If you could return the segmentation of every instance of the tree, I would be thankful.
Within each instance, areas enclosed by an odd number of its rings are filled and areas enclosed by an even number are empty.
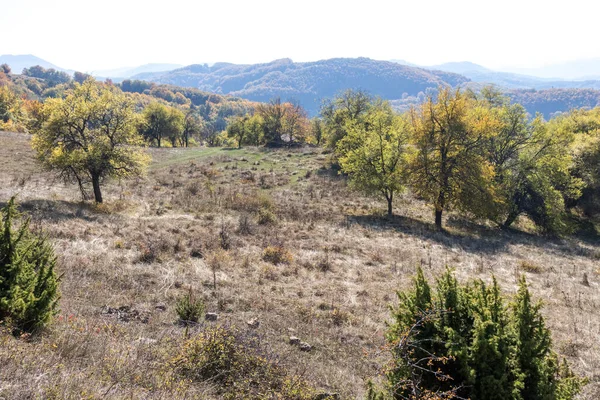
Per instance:
[[[417,109],[412,109],[410,114],[414,132],[413,141],[416,151],[411,168],[412,185],[417,195],[433,203],[435,211],[435,226],[442,229],[442,217],[444,210],[453,205],[468,211],[482,212],[480,208],[490,204],[489,191],[493,170],[483,156],[483,148],[487,139],[496,127],[493,117],[485,107],[476,107],[464,92],[457,90],[453,92],[448,88],[441,88],[436,102],[431,97]]]
[[[24,68],[22,72],[23,75],[37,78],[45,80],[49,87],[53,87],[62,84],[70,83],[71,79],[70,75],[66,72],[58,71],[52,68],[46,69],[38,65],[28,68]]]
[[[283,144],[284,122],[287,110],[286,106],[282,103],[280,98],[276,98],[267,104],[259,104],[256,110],[263,120],[263,129],[266,145],[271,146],[280,146]]]
[[[11,73],[11,68],[8,64],[4,63],[0,65],[0,72],[1,72],[7,75]]]
[[[76,71],[74,74],[73,78],[75,82],[77,82],[81,84],[85,82],[88,79],[92,77],[92,76],[86,73],[84,73]]]
[[[320,146],[324,140],[324,130],[323,123],[321,119],[315,116],[310,122],[310,136],[313,142],[318,146]]]
[[[227,135],[231,138],[235,138],[238,144],[238,148],[241,148],[247,133],[247,125],[249,118],[246,114],[245,116],[236,116],[232,118],[228,125],[227,130]]]
[[[38,157],[46,168],[57,171],[65,180],[78,182],[83,198],[87,198],[85,187],[91,182],[96,203],[103,202],[100,183],[107,178],[139,176],[145,168],[149,159],[145,152],[138,147],[143,143],[136,131],[136,118],[131,101],[116,87],[94,82],[94,79],[88,79],[82,84],[76,84],[64,99],[48,99],[44,105],[45,121],[40,129],[34,135],[32,143]]]
[[[600,107],[590,110],[575,110],[570,113],[557,118],[549,122],[560,126],[562,131],[569,132],[574,136],[573,148],[573,167],[571,170],[571,175],[582,182],[581,195],[578,199],[569,199],[566,205],[570,208],[579,207],[585,215],[591,217],[600,215],[600,210],[598,206],[600,199]]]
[[[189,147],[189,139],[195,135],[199,135],[201,133],[202,125],[202,121],[200,117],[195,113],[195,108],[192,103],[189,110],[185,115],[183,123],[183,138],[185,147]]]
[[[349,174],[351,185],[368,193],[377,193],[386,198],[388,207],[388,215],[393,215],[393,199],[395,194],[403,189],[406,179],[407,146],[410,133],[410,125],[406,119],[393,113],[388,102],[379,102],[371,107],[364,119],[365,123],[354,123],[349,125],[347,135],[337,143],[340,164],[343,172]]]
[[[245,124],[246,134],[246,139],[248,143],[255,146],[258,146],[265,143],[264,134],[264,121],[260,115],[254,114],[247,120]]]
[[[36,235],[29,230],[29,219],[22,219],[17,210],[14,196],[0,212],[1,217],[0,226],[0,321],[5,321],[14,327],[16,334],[20,331],[31,332],[44,327],[51,319],[55,313],[59,297],[58,288],[58,279],[55,273],[56,259],[53,249],[44,236]]]
[[[202,129],[201,136],[202,138],[208,146],[216,146],[222,144],[221,126],[221,122],[217,120],[209,120],[204,123]]]
[[[348,132],[346,127],[350,124],[357,124],[370,108],[372,104],[372,98],[365,91],[347,90],[333,99],[325,102],[321,108],[321,116],[323,120],[325,135],[328,140],[327,146],[332,149],[337,149],[337,142],[344,138]]]
[[[309,127],[309,122],[306,111],[302,107],[300,104],[293,102],[284,102],[285,112],[284,124],[283,128],[289,144],[305,142]]]
[[[494,170],[493,187],[493,206],[485,210],[490,213],[487,217],[506,229],[522,214],[528,215],[538,226],[547,231],[559,231],[564,230],[565,200],[579,197],[580,182],[571,175],[572,156],[570,151],[564,151],[572,147],[573,139],[572,133],[556,128],[556,122],[545,123],[539,115],[530,122],[525,109],[517,104],[510,105],[507,99],[502,97],[494,92],[484,91],[484,98],[481,102],[495,118],[498,126],[487,139],[484,149],[486,159]]]
[[[168,122],[166,125],[166,129],[164,133],[171,143],[171,147],[177,147],[178,143],[183,146],[185,143],[185,138],[184,134],[185,128],[185,114],[180,110],[174,107],[168,107]]]
[[[143,122],[140,127],[140,132],[147,141],[160,147],[164,138],[168,139],[175,148],[178,141],[182,136],[184,129],[184,124],[185,116],[180,110],[155,101],[149,104],[144,110],[142,114],[142,118]]]
[[[2,122],[6,123],[14,119],[19,112],[19,98],[6,86],[0,86],[0,123]]]
[[[518,292],[511,307],[513,314],[512,327],[515,334],[516,358],[514,367],[518,377],[522,382],[521,399],[526,400],[559,399],[571,399],[578,394],[587,381],[572,374],[564,361],[562,365],[557,361],[557,356],[552,350],[551,335],[540,312],[542,306],[541,302],[534,303],[531,297],[525,277],[523,275],[520,279]]]

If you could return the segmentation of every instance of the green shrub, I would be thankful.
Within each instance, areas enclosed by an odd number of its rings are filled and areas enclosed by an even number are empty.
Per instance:
[[[222,399],[258,399],[266,398],[273,399],[306,400],[314,398],[315,392],[304,380],[297,376],[289,374],[284,368],[276,363],[273,356],[264,352],[261,348],[257,338],[243,335],[235,329],[218,326],[208,328],[196,336],[186,341],[180,353],[172,360],[172,364],[176,371],[191,380],[201,382],[208,381],[215,385],[216,390]]]
[[[502,399],[546,399],[565,400],[574,398],[586,382],[572,373],[565,362],[560,363],[552,348],[550,334],[540,313],[541,304],[532,301],[525,279],[521,278],[519,290],[512,304],[506,306],[496,281],[490,286],[479,280],[461,286],[449,270],[437,280],[436,291],[432,290],[419,268],[413,290],[398,293],[399,305],[392,311],[394,320],[386,335],[394,356],[387,376],[389,385],[387,391],[392,398],[469,398],[473,400]],[[373,392],[371,398],[383,398]],[[426,397],[434,394],[442,397]]]
[[[199,321],[204,312],[205,308],[204,302],[200,299],[196,299],[193,295],[191,290],[187,294],[181,297],[177,300],[176,307],[176,311],[180,322],[185,325],[196,323]]]
[[[58,279],[54,271],[56,260],[53,249],[44,236],[34,234],[29,230],[29,219],[23,219],[17,211],[14,196],[0,212],[2,219],[0,227],[0,319],[13,328],[16,332],[33,332],[45,326],[56,312],[58,297]]]
[[[259,210],[258,217],[258,224],[263,225],[268,225],[275,224],[277,220],[277,218],[275,214],[271,209],[265,208],[264,207]]]

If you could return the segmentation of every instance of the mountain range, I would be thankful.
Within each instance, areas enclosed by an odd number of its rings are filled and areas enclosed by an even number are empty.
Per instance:
[[[29,68],[33,66],[37,65],[41,66],[46,69],[50,69],[50,68],[61,71],[65,70],[47,61],[33,55],[0,55],[0,64],[8,64],[11,68],[14,74],[20,74],[24,68]]]
[[[146,80],[159,83],[190,87],[221,94],[228,94],[256,101],[268,101],[273,98],[292,99],[299,102],[312,114],[317,113],[323,99],[329,98],[348,88],[365,90],[373,95],[388,99],[411,96],[443,84],[454,86],[465,84],[470,80],[458,74],[441,71],[431,71],[386,61],[378,61],[365,58],[338,58],[314,62],[296,63],[289,59],[284,59],[262,64],[245,65],[225,63],[218,63],[211,66],[205,65],[193,65],[167,72],[136,74],[135,79]]]
[[[433,70],[438,70],[455,73],[468,77],[471,81],[480,83],[493,84],[509,89],[535,89],[539,90],[543,89],[560,88],[585,88],[600,89],[600,61],[596,69],[596,79],[592,73],[591,66],[587,71],[591,73],[585,77],[581,72],[576,79],[566,79],[554,77],[549,66],[547,70],[522,70],[524,73],[519,73],[493,70],[471,62],[466,61],[464,62],[453,62],[430,66],[421,66],[421,68]],[[402,63],[401,59],[394,62]],[[563,75],[568,72],[565,68]],[[586,65],[589,61],[582,61]],[[574,73],[569,68],[570,73]],[[530,75],[525,73],[530,71]]]
[[[600,59],[568,63],[535,70],[496,71],[471,62],[454,62],[428,66],[421,66],[402,60],[379,61],[366,58],[337,58],[312,62],[294,62],[287,58],[259,64],[243,64],[223,63],[182,66],[177,64],[148,64],[136,67],[91,72],[98,79],[112,78],[115,82],[129,79],[196,88],[213,93],[233,95],[255,101],[268,101],[275,97],[295,100],[304,106],[311,115],[317,114],[322,101],[346,89],[362,89],[375,96],[390,100],[399,109],[404,109],[421,101],[425,95],[441,85],[459,86],[477,89],[488,84],[498,85],[512,100],[521,102],[532,115],[541,111],[546,117],[577,107],[594,107],[600,103],[600,80],[583,78],[600,76]],[[51,63],[32,55],[16,56],[0,56],[0,63],[8,63],[16,73],[34,65],[65,71]],[[559,77],[570,76],[578,79],[569,80]]]

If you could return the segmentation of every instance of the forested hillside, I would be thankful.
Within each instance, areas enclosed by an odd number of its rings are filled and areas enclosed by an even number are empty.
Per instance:
[[[247,113],[255,107],[255,103],[241,98],[205,92],[197,89],[155,84],[150,82],[126,80],[117,85],[107,79],[108,84],[120,88],[127,93],[135,104],[137,111],[141,111],[150,104],[157,102],[172,109],[176,109],[188,117],[193,117],[198,120],[197,133],[205,139],[213,142],[218,134],[227,127],[227,119],[235,115]],[[40,107],[43,101],[49,98],[61,98],[78,83],[82,83],[91,76],[77,71],[72,78],[67,72],[35,66],[14,72],[7,64],[1,64],[0,69],[0,93],[3,97],[0,101],[5,111],[0,110],[0,130],[23,131],[32,130],[26,126]]]
[[[168,72],[137,74],[134,79],[194,88],[215,93],[228,94],[252,100],[265,102],[277,97],[298,101],[312,115],[317,115],[323,99],[329,98],[348,88],[360,89],[387,100],[391,100],[396,109],[403,111],[422,102],[426,94],[436,90],[440,85],[467,86],[477,90],[489,83],[499,85],[514,102],[523,104],[532,117],[539,111],[547,119],[557,112],[567,112],[576,108],[594,108],[600,101],[599,81],[557,81],[516,74],[492,71],[472,63],[454,63],[438,66],[448,71],[424,69],[392,62],[371,60],[366,58],[351,59],[334,59],[305,63],[296,63],[288,59],[284,59],[265,64],[243,65],[220,63],[213,65],[194,65]]]
[[[592,89],[558,89],[536,90],[525,90],[511,90],[506,93],[514,103],[518,103],[524,106],[529,113],[533,115],[537,112],[541,113],[548,119],[552,114],[582,108],[594,108],[600,105],[600,91]]]
[[[371,94],[387,99],[401,98],[404,94],[412,96],[443,84],[454,86],[466,83],[469,79],[456,74],[439,71],[429,71],[386,61],[378,61],[365,58],[339,58],[314,62],[296,63],[289,59],[277,60],[266,64],[242,65],[219,63],[212,66],[204,65],[193,65],[166,73],[139,74],[135,78],[161,83],[197,88],[216,93],[229,94],[257,101],[268,101],[274,97],[299,101],[312,115],[316,114],[323,99],[331,97],[343,90],[350,88],[368,90]]]

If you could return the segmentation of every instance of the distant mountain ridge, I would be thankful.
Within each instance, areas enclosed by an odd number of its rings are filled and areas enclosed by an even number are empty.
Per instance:
[[[422,67],[425,68],[435,70],[440,70],[465,75],[465,73],[489,73],[494,71],[487,68],[477,64],[466,61],[461,62],[450,62],[442,64],[432,66],[428,67]]]
[[[579,88],[596,89],[600,89],[600,80],[586,79],[588,80],[572,80],[528,75],[521,73],[505,72],[493,70],[471,62],[466,61],[464,62],[451,62],[438,65],[423,67],[424,68],[434,70],[440,70],[464,75],[474,82],[494,84],[507,89],[537,89],[535,90],[561,88],[566,89]],[[598,75],[600,78],[600,67]]]
[[[225,63],[217,63],[212,66],[205,65],[193,65],[163,73],[148,73],[136,75],[132,78],[174,85],[192,87],[221,94],[228,94],[256,101],[268,101],[274,97],[298,100],[312,115],[317,112],[323,99],[329,98],[346,89],[364,89],[373,95],[388,99],[403,95],[414,96],[431,88],[436,88],[440,85],[456,86],[469,82],[468,78],[454,73],[422,69],[387,61],[379,61],[366,58],[337,58],[320,61],[296,63],[289,59],[280,59],[269,63],[249,65]]]
[[[136,67],[126,67],[115,69],[94,71],[90,74],[96,77],[121,78],[129,78],[135,75],[146,73],[162,72],[174,70],[184,66],[180,64],[156,63],[151,63],[143,65]]]
[[[137,74],[143,73],[168,71],[183,67],[181,64],[163,63],[151,63],[135,67],[126,67],[114,69],[93,71],[91,75],[100,78],[128,78]],[[46,69],[53,69],[66,72],[71,74],[75,71],[59,67],[54,64],[36,56],[30,55],[0,55],[0,64],[7,64],[11,67],[13,74],[20,74],[24,68],[29,68],[38,65]],[[87,71],[79,71],[82,72],[89,72]]]
[[[508,71],[516,73],[531,75],[543,78],[557,80],[557,79],[566,80],[581,80],[600,79],[600,58],[591,58],[589,59],[585,59],[553,64],[535,68],[507,68]]]
[[[600,106],[600,80],[591,79],[570,80],[546,78],[510,72],[496,71],[468,61],[447,63],[430,66],[417,66],[405,60],[379,61],[366,58],[337,58],[312,62],[296,63],[289,59],[281,59],[268,63],[245,65],[221,62],[213,65],[196,64],[183,67],[177,64],[148,64],[132,68],[124,68],[93,72],[97,79],[111,78],[115,83],[128,79],[137,79],[199,89],[218,94],[227,94],[251,100],[265,102],[277,97],[299,101],[313,115],[317,114],[323,99],[329,98],[346,89],[362,89],[373,95],[392,101],[397,110],[404,110],[422,101],[428,93],[435,91],[439,85],[462,86],[476,90],[488,84],[495,84],[514,101],[523,104],[532,115],[541,111],[547,119],[555,113],[567,111],[572,108]],[[24,68],[29,68],[35,65],[72,73],[34,55],[2,55],[0,62],[9,64],[14,74],[20,74]],[[600,58],[597,65],[594,60],[583,60],[589,66],[581,70],[579,76],[599,77]]]
[[[67,71],[47,61],[33,55],[29,54],[27,55],[0,55],[0,64],[8,64],[11,68],[13,73],[20,74],[24,68],[29,68],[33,66],[39,65],[46,69],[50,69],[50,68],[61,71]]]

